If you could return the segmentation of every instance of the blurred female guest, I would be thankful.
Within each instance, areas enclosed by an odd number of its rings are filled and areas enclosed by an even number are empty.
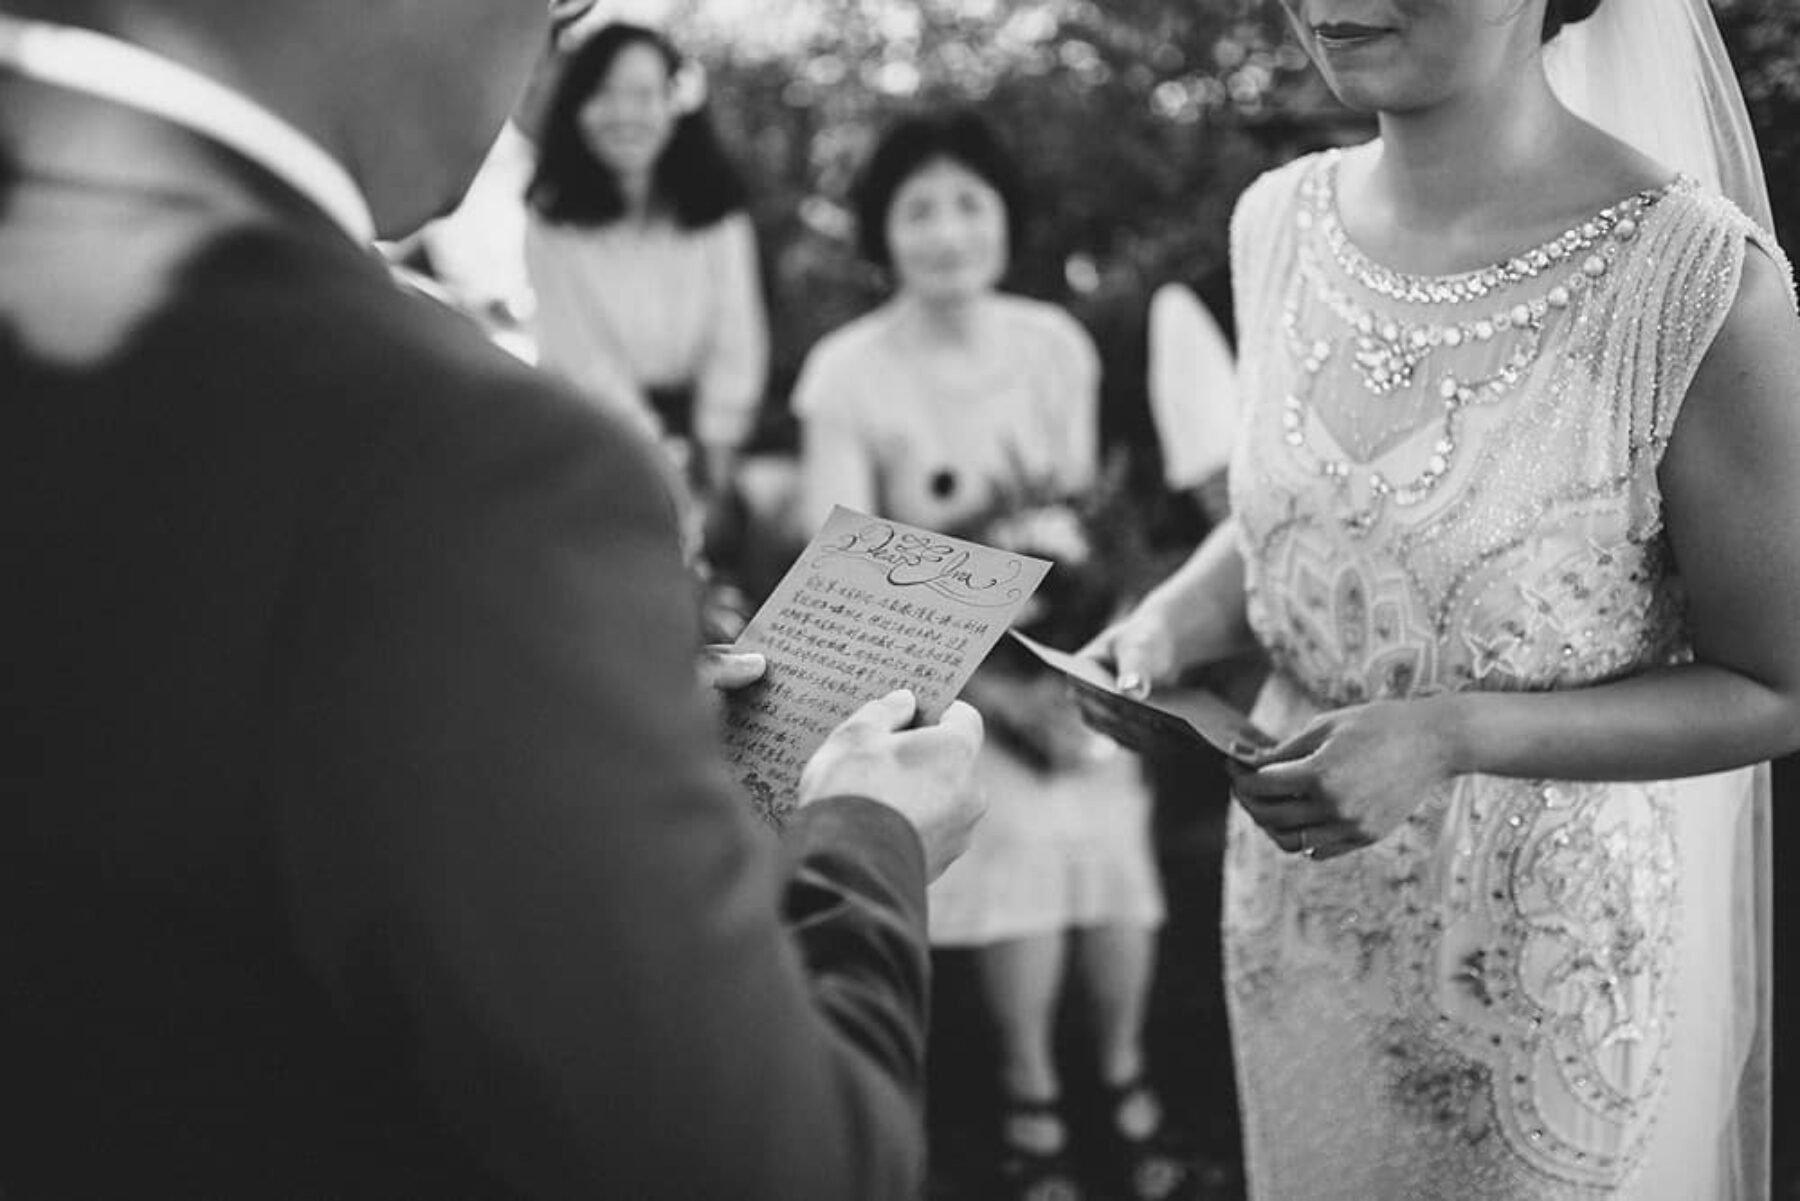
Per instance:
[[[1091,488],[1096,474],[1098,358],[1090,338],[1068,314],[1051,305],[996,291],[1021,234],[1022,200],[1017,172],[991,129],[973,113],[956,111],[903,119],[882,137],[855,190],[861,250],[893,279],[892,299],[824,339],[807,358],[794,400],[803,424],[804,507],[815,524],[836,503],[931,528],[1014,542],[1063,558],[1081,554],[1082,533],[1062,502]],[[1051,1035],[1067,958],[1071,959],[1092,1003],[1091,1028],[1121,1175],[1137,1182],[1130,1196],[1165,1197],[1179,1183],[1180,1167],[1159,1150],[1160,1106],[1145,1082],[1140,1034],[1163,906],[1149,839],[1147,790],[1136,760],[1086,733],[1060,686],[985,667],[965,693],[983,712],[993,736],[981,767],[992,808],[970,851],[931,893],[931,934],[938,945],[976,948],[980,979],[1000,1037],[1003,1114],[1000,1171],[1009,1197],[1075,1197]]]
[[[1767,760],[1800,744],[1800,547],[1792,517],[1800,508],[1800,328],[1740,96],[1706,0],[1283,0],[1299,38],[1341,100],[1378,118],[1379,140],[1278,168],[1240,200],[1232,235],[1246,418],[1231,469],[1232,520],[1093,650],[1141,688],[1255,638],[1275,666],[1253,716],[1280,740],[1238,774],[1226,882],[1227,971],[1252,1192],[1263,1198],[1740,1199],[1769,1197]]]
[[[535,323],[541,362],[586,390],[598,403],[630,413],[652,432],[671,438],[690,456],[690,475],[707,498],[730,486],[736,454],[753,427],[766,380],[768,338],[754,235],[741,179],[721,150],[703,107],[699,77],[661,33],[636,25],[615,22],[592,33],[565,59],[539,133],[539,160],[527,196],[532,218],[526,234],[526,262],[537,300]]]

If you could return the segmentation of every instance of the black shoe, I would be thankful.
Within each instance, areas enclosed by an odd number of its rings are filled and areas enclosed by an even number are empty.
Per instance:
[[[1050,1118],[1061,1122],[1061,1114],[1056,1100],[1039,1101],[1010,1098],[1005,1101],[1001,1117],[1000,1147],[996,1168],[997,1186],[996,1197],[1002,1201],[1085,1201],[1085,1195],[1066,1144],[1067,1136],[1065,1123],[1065,1145],[1056,1151],[1044,1152],[1018,1146],[1008,1136],[1012,1120],[1019,1118]]]
[[[1144,1076],[1139,1076],[1124,1083],[1103,1088],[1102,1110],[1106,1125],[1106,1157],[1110,1187],[1125,1201],[1188,1201],[1197,1196],[1198,1176],[1193,1157],[1169,1135],[1165,1110]],[[1143,1096],[1155,1105],[1159,1117],[1154,1127],[1144,1135],[1135,1137],[1125,1133],[1119,1126],[1120,1111],[1133,1100]]]

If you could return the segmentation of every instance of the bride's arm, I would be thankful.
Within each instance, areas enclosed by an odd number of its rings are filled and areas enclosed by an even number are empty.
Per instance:
[[[1589,688],[1543,693],[1460,693],[1422,700],[1380,702],[1323,715],[1264,759],[1265,767],[1238,780],[1239,793],[1264,798],[1305,797],[1279,806],[1296,827],[1348,822],[1376,839],[1395,827],[1430,786],[1467,771],[1515,777],[1587,780],[1655,779],[1707,774],[1783,755],[1800,747],[1800,415],[1800,327],[1775,264],[1759,252],[1748,254],[1738,296],[1683,402],[1660,471],[1668,536],[1687,589],[1694,661]]]
[[[1684,400],[1659,472],[1670,544],[1687,590],[1694,663],[1581,692],[1544,697],[1524,712],[1513,697],[1466,697],[1466,769],[1507,775],[1613,779],[1684,776],[1721,770],[1785,754],[1800,744],[1800,329],[1775,263],[1754,249],[1747,254],[1738,298]]]
[[[1129,615],[1100,634],[1081,652],[1113,666],[1123,691],[1142,696],[1155,685],[1170,682],[1186,668],[1227,659],[1254,644],[1245,613],[1244,573],[1235,519],[1227,519],[1213,530],[1181,568],[1146,595]]]

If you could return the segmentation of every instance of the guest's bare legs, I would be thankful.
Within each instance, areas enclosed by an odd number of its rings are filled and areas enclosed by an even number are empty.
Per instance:
[[[980,949],[975,957],[984,997],[997,1030],[1000,1058],[1000,1086],[1005,1097],[1033,1103],[1058,1099],[1060,1083],[1054,1059],[1053,1034],[1066,957],[1064,934],[1059,932],[993,944]],[[1008,1143],[1030,1152],[1051,1153],[1060,1150],[1067,1138],[1061,1120],[1050,1113],[1008,1114],[1003,1136]]]
[[[1074,969],[1087,998],[1094,1035],[1097,1065],[1103,1083],[1116,1088],[1140,1079],[1144,1073],[1143,1030],[1155,968],[1157,931],[1152,927],[1113,925],[1077,929],[1073,938]],[[1110,1116],[1123,1134],[1142,1139],[1158,1126],[1161,1116],[1155,1096],[1141,1088],[1123,1098],[1119,1112]]]

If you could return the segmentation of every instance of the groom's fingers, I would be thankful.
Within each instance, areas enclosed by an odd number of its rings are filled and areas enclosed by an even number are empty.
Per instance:
[[[766,671],[766,658],[759,652],[737,652],[727,646],[709,645],[703,649],[698,666],[702,686],[720,691],[730,691],[746,687],[762,678]]]

